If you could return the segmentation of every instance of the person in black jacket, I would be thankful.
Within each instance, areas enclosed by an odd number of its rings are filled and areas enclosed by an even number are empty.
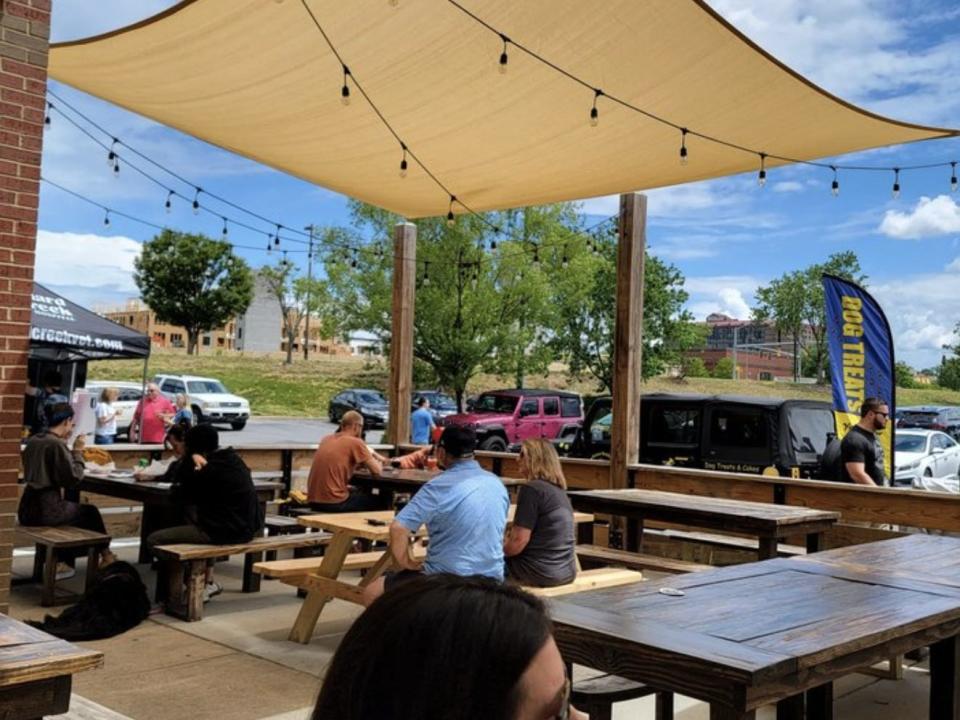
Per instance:
[[[156,531],[148,536],[147,543],[150,549],[167,544],[232,544],[249,542],[262,530],[264,521],[263,509],[257,498],[250,471],[238,454],[231,448],[219,448],[217,431],[210,426],[202,425],[191,429],[186,433],[184,458],[178,463],[173,480],[172,496],[175,502],[183,506],[188,524]],[[213,563],[208,565],[204,601],[222,592],[222,587],[213,580]]]

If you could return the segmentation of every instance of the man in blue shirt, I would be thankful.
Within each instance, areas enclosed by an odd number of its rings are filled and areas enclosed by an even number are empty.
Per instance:
[[[429,411],[430,403],[426,397],[422,396],[417,401],[418,409],[413,412],[411,418],[411,443],[423,445],[430,443],[430,437],[431,431],[435,426],[432,415]]]
[[[471,428],[449,427],[444,430],[437,447],[437,463],[444,471],[421,488],[394,520],[390,528],[390,549],[395,565],[401,570],[378,579],[364,589],[364,602],[368,605],[397,582],[418,574],[450,573],[464,576],[479,575],[502,580],[504,572],[503,539],[509,507],[509,496],[503,483],[497,476],[482,469],[473,456],[476,446],[476,434]],[[423,524],[427,528],[429,539],[426,561],[422,562],[413,559],[410,551],[412,539]]]

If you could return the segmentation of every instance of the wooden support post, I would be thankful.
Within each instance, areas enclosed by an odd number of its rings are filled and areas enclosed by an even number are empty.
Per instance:
[[[642,349],[645,234],[647,200],[645,195],[630,193],[620,197],[619,236],[617,259],[616,312],[613,361],[610,484],[612,488],[628,487],[628,465],[639,461],[640,436],[640,387],[642,379]],[[636,528],[628,528],[624,544],[628,549],[640,546]]]
[[[410,422],[412,397],[413,339],[416,273],[416,226],[411,223],[402,223],[395,226],[392,310],[392,329],[390,353],[390,383],[388,393],[390,412],[388,427],[384,442],[395,445],[410,442]]]

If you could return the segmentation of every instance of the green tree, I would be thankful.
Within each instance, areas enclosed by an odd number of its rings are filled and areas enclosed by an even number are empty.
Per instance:
[[[914,377],[915,373],[914,369],[905,362],[895,362],[895,375],[896,387],[907,389],[916,388],[918,385]]]
[[[561,205],[490,214],[484,218],[462,215],[451,228],[440,218],[417,220],[418,278],[414,324],[414,357],[432,368],[440,385],[452,391],[461,407],[468,381],[483,367],[515,373],[520,381],[526,373],[545,369],[548,358],[541,348],[549,310],[548,273],[554,272],[563,261],[553,250],[570,231],[565,224],[575,222],[574,205]],[[339,332],[366,330],[378,335],[388,347],[391,333],[393,245],[389,239],[400,217],[360,202],[351,204],[352,228],[328,228],[322,233],[321,242],[328,285],[336,307]],[[511,237],[519,237],[516,225],[523,222],[523,240],[506,240],[492,233],[491,225],[511,230]],[[484,251],[494,239],[499,245],[497,253]],[[536,252],[541,263],[534,264],[535,248],[545,248]]]
[[[286,364],[292,363],[294,345],[301,328],[305,328],[305,321],[308,315],[319,324],[314,326],[322,336],[330,336],[333,332],[333,324],[334,310],[331,306],[331,300],[325,284],[320,280],[298,276],[299,270],[296,265],[284,257],[274,266],[264,266],[258,272],[272,296],[276,298],[280,307],[284,334],[286,338]],[[310,342],[305,337],[304,342]]]
[[[866,278],[862,273],[858,258],[853,251],[830,254],[826,262],[812,265],[804,269],[784,274],[756,291],[757,306],[753,309],[756,320],[772,320],[778,329],[792,338],[795,353],[801,352],[801,338],[805,329],[809,329],[813,339],[812,344],[803,350],[809,354],[814,376],[819,384],[825,382],[828,357],[825,301],[821,281],[822,274],[829,273],[862,284]]]
[[[682,361],[682,369],[684,377],[693,378],[703,378],[710,377],[710,372],[707,368],[702,358],[695,356],[685,356]]]
[[[553,301],[557,319],[552,345],[568,364],[572,376],[579,378],[586,374],[596,379],[601,389],[612,391],[614,330],[616,294],[616,228],[612,228],[591,239],[582,236],[569,246],[570,272],[561,274],[553,280]],[[648,254],[645,259],[644,279],[642,374],[645,379],[662,373],[669,364],[679,363],[683,351],[696,345],[703,337],[703,330],[692,323],[692,316],[682,308],[689,295],[683,289],[684,277],[678,269]]]
[[[712,370],[711,374],[713,378],[724,379],[729,379],[733,378],[734,372],[734,367],[732,359],[728,357],[721,357],[715,364]]]
[[[245,261],[234,254],[229,243],[200,235],[164,230],[143,246],[141,254],[136,260],[134,278],[144,302],[153,310],[160,321],[183,327],[187,333],[187,353],[197,353],[199,334],[221,327],[248,308],[253,298],[253,274]]]
[[[944,358],[938,369],[937,376],[937,382],[941,387],[956,390],[960,390],[960,357]]]

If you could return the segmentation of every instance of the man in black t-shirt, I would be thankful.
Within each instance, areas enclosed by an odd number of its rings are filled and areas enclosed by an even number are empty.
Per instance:
[[[885,478],[882,450],[879,449],[876,433],[883,430],[888,422],[889,408],[886,402],[878,398],[866,398],[861,407],[861,420],[857,425],[853,426],[843,439],[841,445],[841,477],[844,482],[875,486],[884,486]]]

